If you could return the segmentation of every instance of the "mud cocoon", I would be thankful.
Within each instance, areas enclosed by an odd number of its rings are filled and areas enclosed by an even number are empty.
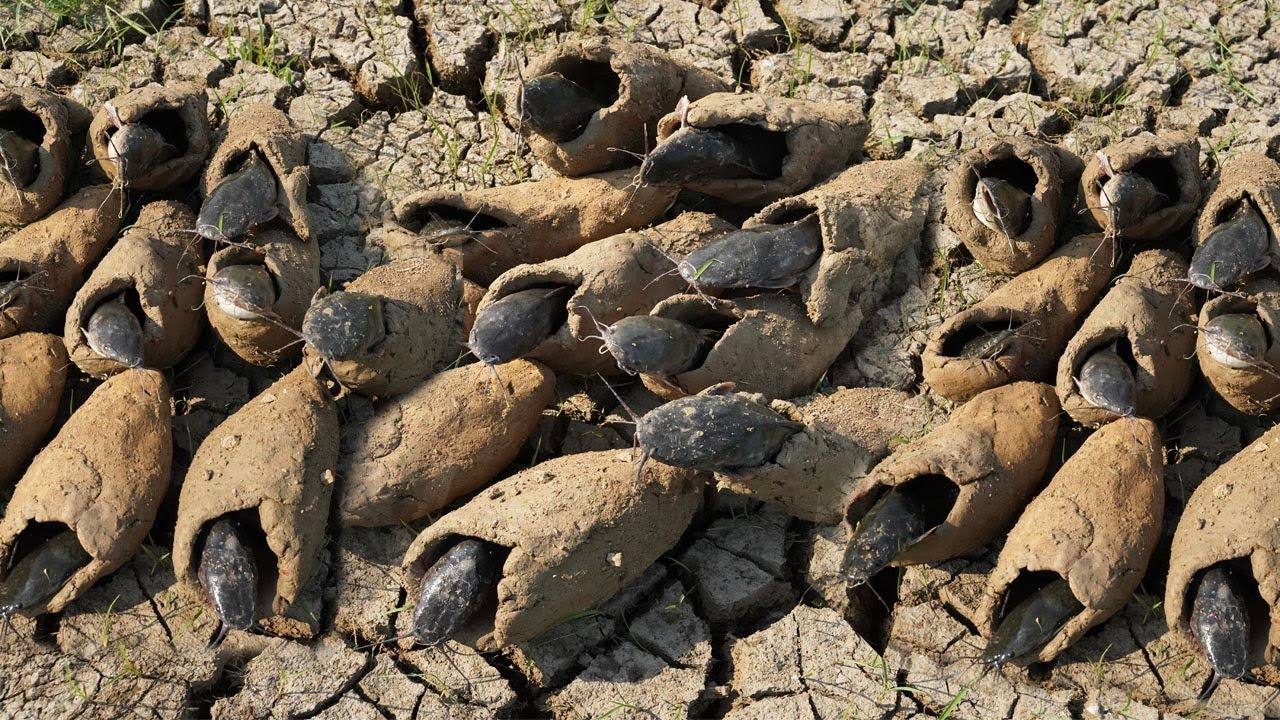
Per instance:
[[[1279,424],[1243,449],[1204,480],[1189,498],[1173,537],[1164,605],[1167,627],[1186,631],[1191,610],[1190,601],[1191,584],[1200,572],[1218,563],[1238,559],[1245,559],[1262,600],[1269,606],[1270,621],[1263,657],[1250,657],[1250,668],[1280,660],[1280,545],[1280,526],[1275,522],[1280,510],[1280,496],[1275,491],[1276,478],[1280,476],[1280,428]]]
[[[786,145],[780,173],[776,178],[708,179],[682,183],[684,188],[743,205],[758,207],[799,193],[860,159],[862,148],[870,127],[859,107],[845,103],[828,103],[750,93],[717,92],[692,102],[683,117],[677,112],[668,113],[658,121],[658,142],[662,141],[685,125],[702,130],[733,125],[748,125],[781,134]]]
[[[120,226],[122,218],[121,193],[106,185],[97,185],[82,189],[47,216],[26,226],[0,244],[0,275],[19,274],[24,277],[33,276],[31,286],[24,291],[22,299],[0,310],[0,339],[23,331],[60,332],[67,308],[75,292],[83,283],[88,270],[100,257]]]
[[[162,86],[154,83],[125,93],[110,100],[120,120],[125,124],[148,123],[148,115],[154,121],[161,112],[167,115],[165,122],[176,120],[181,123],[180,135],[183,143],[180,154],[153,168],[144,176],[130,181],[128,186],[131,190],[164,191],[187,181],[198,172],[209,153],[211,136],[207,112],[208,98],[203,86],[187,81]],[[108,177],[119,183],[119,168],[108,156],[109,138],[116,128],[103,109],[95,114],[89,130],[89,139],[99,166]],[[165,129],[153,127],[163,134]]]
[[[816,213],[822,238],[822,253],[817,262],[801,276],[799,288],[811,322],[821,326],[836,324],[845,317],[851,304],[859,306],[864,314],[872,311],[887,289],[892,269],[900,254],[920,237],[924,227],[928,201],[922,190],[927,173],[923,164],[910,160],[870,162],[853,166],[805,193],[773,202],[743,224],[744,228],[765,224],[779,224],[796,220],[811,212]]]
[[[536,264],[517,266],[494,281],[479,306],[480,314],[489,305],[510,294],[536,286],[562,285],[573,286],[574,292],[567,302],[568,320],[527,356],[545,363],[555,371],[586,374],[595,372],[616,373],[620,371],[611,355],[599,352],[601,341],[587,337],[600,334],[591,319],[607,324],[628,316],[647,313],[661,301],[688,287],[667,257],[680,258],[698,248],[711,238],[732,229],[732,225],[710,214],[687,211],[675,219],[646,230],[623,233],[588,244],[564,257]]]
[[[23,188],[16,189],[6,181],[0,181],[0,224],[26,224],[38,220],[63,199],[69,178],[73,173],[72,163],[82,149],[82,135],[90,124],[91,114],[86,108],[70,98],[37,88],[12,87],[0,91],[0,113],[16,111],[31,113],[42,126],[43,136],[40,140],[37,158],[38,170],[34,179]]]
[[[764,294],[740,299],[707,301],[695,295],[674,296],[657,305],[650,314],[678,320],[702,327],[729,325],[699,367],[666,379],[642,375],[645,386],[660,396],[672,400],[722,382],[734,381],[741,390],[761,394],[771,399],[788,399],[808,393],[836,359],[862,321],[863,315],[858,307],[853,307],[837,322],[828,326],[813,326],[800,299],[793,295]]]
[[[53,425],[66,379],[67,357],[61,338],[53,335],[37,333],[24,333],[0,340],[0,486],[7,485],[18,477]]]
[[[313,295],[320,284],[320,255],[317,243],[301,241],[287,230],[272,228],[253,236],[247,245],[228,246],[214,253],[207,264],[206,279],[211,279],[226,266],[240,264],[263,264],[272,278],[279,294],[271,309],[272,317],[242,319],[229,315],[220,309],[213,295],[213,287],[206,281],[204,293],[204,306],[211,325],[215,332],[239,357],[255,365],[268,366],[302,352],[298,332]]]
[[[345,387],[364,394],[382,397],[406,392],[434,372],[446,357],[443,353],[455,345],[464,322],[461,282],[454,266],[439,259],[415,259],[395,262],[370,269],[350,283],[344,290],[383,298],[382,309],[386,335],[369,354],[357,359],[322,361],[309,345],[305,352],[305,361],[313,374],[318,374],[323,363]]]
[[[1118,339],[1126,340],[1135,362],[1136,416],[1159,418],[1184,398],[1191,384],[1195,342],[1190,297],[1178,281],[1187,276],[1187,264],[1178,254],[1167,250],[1151,250],[1136,255],[1127,274],[1121,277],[1089,314],[1069,342],[1058,363],[1056,391],[1063,408],[1076,422],[1095,427],[1116,418],[1114,414],[1089,403],[1081,396],[1074,381],[1087,358],[1095,351],[1107,348]]]
[[[919,440],[904,446],[874,468],[852,491],[843,512],[847,535],[851,536],[859,521],[884,492],[922,476],[940,474],[959,486],[959,494],[944,522],[925,538],[901,551],[894,564],[914,564],[943,561],[976,549],[995,539],[1017,519],[1032,494],[1040,486],[1056,440],[1059,408],[1051,386],[1039,383],[1019,382],[982,392],[957,410],[944,423]]]
[[[256,150],[263,156],[277,180],[277,208],[281,219],[307,244],[316,243],[307,206],[307,195],[310,173],[308,162],[308,141],[285,114],[269,104],[251,104],[239,108],[227,123],[226,136],[214,151],[205,168],[202,183],[202,193],[206,197],[223,178],[235,171],[251,151]]]
[[[492,368],[476,363],[443,372],[405,394],[380,402],[371,420],[344,428],[343,453],[338,466],[339,488],[337,503],[340,521],[345,525],[370,526],[392,525],[416,520],[487,484],[515,459],[526,438],[534,431],[542,411],[554,398],[555,376],[536,361],[518,360]],[[495,368],[502,379],[501,387],[492,375]]]
[[[47,612],[58,612],[101,578],[125,564],[141,546],[152,525],[157,509],[169,486],[172,455],[170,391],[162,373],[153,370],[133,369],[113,376],[97,388],[71,416],[52,441],[36,456],[17,484],[0,524],[0,558],[7,564],[22,531],[33,523],[61,523],[74,530],[83,548],[92,558],[46,603]]]
[[[122,364],[99,355],[88,346],[82,329],[87,327],[89,318],[101,303],[120,293],[131,291],[136,293],[142,310],[142,355],[147,367],[163,369],[172,366],[190,350],[199,339],[202,289],[198,273],[202,258],[199,242],[193,241],[190,230],[195,224],[195,214],[183,204],[161,200],[144,206],[135,222],[107,253],[75,296],[66,316],[63,335],[70,357],[83,372],[96,377],[103,377],[126,368]]]
[[[498,590],[498,608],[484,611],[455,637],[483,652],[533,638],[574,614],[606,600],[635,579],[680,538],[701,502],[704,474],[672,468],[652,460],[645,466],[641,483],[635,482],[636,467],[628,452],[612,450],[565,456],[546,461],[497,483],[425,529],[406,552],[403,564],[410,602],[415,602],[423,573],[455,540],[471,536],[509,548]]]
[[[1000,139],[966,154],[949,174],[945,191],[946,215],[948,224],[982,266],[996,273],[1015,274],[1032,268],[1053,250],[1067,211],[1073,205],[1083,164],[1079,158],[1065,148],[1026,135]],[[991,165],[1013,166],[1019,162],[1035,175],[1034,189],[1020,188],[1030,194],[1031,218],[1023,232],[1012,238],[990,228],[979,221],[972,207],[979,177]]]
[[[1240,296],[1220,295],[1207,301],[1199,313],[1199,329],[1196,340],[1196,355],[1203,375],[1216,392],[1233,407],[1242,412],[1258,415],[1273,411],[1280,403],[1280,329],[1280,284],[1273,280],[1263,279],[1250,284],[1240,290]],[[1210,354],[1204,328],[1213,319],[1222,315],[1238,313],[1257,316],[1270,342],[1257,367],[1231,368],[1213,359]]]
[[[530,63],[523,73],[523,78],[530,79],[552,72],[562,72],[590,64],[606,65],[618,80],[618,98],[614,103],[596,112],[580,135],[567,141],[557,142],[530,131],[524,133],[532,152],[556,172],[568,176],[580,176],[637,164],[634,157],[610,147],[643,154],[652,138],[658,118],[676,104],[683,95],[695,100],[710,93],[729,89],[724,82],[710,73],[677,59],[656,47],[605,37],[573,39],[557,45]],[[510,125],[519,127],[518,103],[509,97]]]
[[[591,242],[651,223],[670,206],[679,189],[636,184],[634,170],[628,169],[579,178],[550,178],[507,186],[456,191],[428,190],[399,203],[394,216],[400,227],[384,236],[393,253],[401,247],[423,245],[428,241],[416,234],[432,208],[447,209],[464,221],[481,216],[502,222],[501,227],[472,229],[478,237],[457,247],[444,249],[444,253],[458,257],[465,277],[486,286],[505,271],[522,264],[537,263],[566,255]]]
[[[1245,200],[1250,200],[1260,213],[1271,234],[1271,253],[1280,252],[1280,247],[1276,247],[1276,238],[1280,228],[1280,163],[1261,153],[1243,153],[1231,157],[1224,165],[1213,189],[1206,201],[1192,230],[1192,239],[1195,247],[1201,246],[1212,231],[1221,223],[1230,219],[1230,213]]]
[[[1160,136],[1145,134],[1124,139],[1103,149],[1112,169],[1118,173],[1132,172],[1145,162],[1167,163],[1168,167],[1151,171],[1157,176],[1149,178],[1156,181],[1170,171],[1174,176],[1171,188],[1177,196],[1169,198],[1168,204],[1150,215],[1138,225],[1123,230],[1123,238],[1133,240],[1156,239],[1177,231],[1192,218],[1200,207],[1203,190],[1203,180],[1200,172],[1198,139],[1193,135],[1183,133]],[[1102,208],[1100,190],[1107,179],[1096,155],[1086,165],[1081,177],[1081,196],[1099,227],[1106,228],[1110,225],[1106,211]]]
[[[282,378],[211,431],[193,457],[180,495],[173,547],[175,575],[181,580],[195,583],[203,529],[207,524],[228,513],[252,511],[277,562],[274,568],[259,567],[259,607],[263,613],[282,614],[311,577],[325,529],[334,481],[333,469],[338,456],[338,425],[336,408],[324,388],[301,367]]]
[[[1112,269],[1114,241],[1104,234],[1079,235],[1053,253],[1038,267],[1018,275],[977,304],[953,315],[934,331],[922,354],[924,380],[941,396],[962,403],[981,391],[1019,380],[1048,380],[1053,377],[1057,360],[1079,317],[1107,286]],[[948,343],[959,330],[979,324],[992,326],[1024,323],[1006,350],[994,358],[967,358],[944,353],[953,352]]]
[[[1067,622],[1038,653],[1039,661],[1049,662],[1093,627],[1109,619],[1127,603],[1141,581],[1160,534],[1164,507],[1163,454],[1159,430],[1149,419],[1126,419],[1103,426],[1091,435],[1030,504],[1012,530],[989,578],[978,613],[978,627],[989,638],[998,622],[1004,596],[1022,573],[1049,571],[1065,579],[1084,610]]]

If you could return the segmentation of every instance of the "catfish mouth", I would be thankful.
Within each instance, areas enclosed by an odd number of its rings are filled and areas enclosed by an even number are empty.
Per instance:
[[[607,108],[615,104],[621,96],[621,79],[608,62],[572,57],[564,57],[558,59],[547,68],[546,73],[558,73],[568,80],[583,88],[592,99],[603,108]],[[569,142],[580,138],[590,124],[590,121],[559,141]],[[522,116],[524,111],[521,106],[520,111]]]
[[[895,491],[911,499],[924,510],[924,516],[929,525],[935,528],[945,522],[959,497],[960,485],[944,474],[930,473],[923,473],[897,485],[880,485],[850,505],[846,515],[846,520],[852,528],[856,528],[866,514],[890,491]]]
[[[1006,588],[992,619],[992,628],[998,628],[1007,619],[1010,611],[1055,582],[1069,582],[1055,571],[1034,571],[1022,570]],[[1032,664],[1041,648],[1048,644],[1077,613],[1063,620],[1036,649],[1009,659],[1016,664]],[[1025,662],[1019,663],[1020,658]],[[1026,662],[1030,658],[1030,662]]]
[[[0,312],[7,310],[19,311],[27,304],[29,291],[40,290],[32,284],[44,271],[26,272],[20,270],[0,270]]]
[[[74,532],[69,526],[61,522],[52,521],[50,522],[31,522],[20,532],[13,544],[11,552],[0,563],[0,579],[7,580],[9,573],[16,564],[42,544],[65,532]]]

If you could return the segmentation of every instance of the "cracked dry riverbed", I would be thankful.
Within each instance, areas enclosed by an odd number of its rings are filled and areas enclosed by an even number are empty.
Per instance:
[[[286,112],[311,140],[311,211],[318,227],[324,281],[339,287],[381,260],[380,230],[389,207],[417,190],[498,186],[550,176],[501,117],[521,64],[562,37],[605,34],[655,45],[730,82],[760,92],[857,104],[871,121],[868,157],[921,159],[932,168],[926,230],[893,269],[892,291],[816,389],[863,388],[846,428],[883,454],[943,421],[952,407],[920,384],[920,353],[931,328],[989,293],[1000,281],[973,263],[943,220],[942,173],[959,154],[1001,135],[1032,134],[1056,140],[1084,157],[1113,140],[1145,131],[1191,130],[1199,136],[1206,173],[1241,151],[1280,152],[1280,10],[1273,0],[1040,0],[702,0],[417,0],[352,3],[324,0],[10,0],[0,6],[0,84],[52,87],[93,108],[129,87],[188,79],[209,87],[209,114],[215,125],[246,103],[267,102]],[[1121,612],[1050,664],[988,672],[976,659],[982,645],[974,629],[978,597],[999,546],[941,565],[912,567],[851,592],[834,577],[844,542],[841,528],[815,526],[726,491],[712,491],[681,542],[620,595],[522,645],[483,655],[461,646],[418,650],[399,640],[407,613],[397,565],[421,526],[341,529],[331,522],[314,581],[268,635],[235,633],[216,651],[206,648],[217,622],[193,590],[175,582],[170,555],[177,492],[170,492],[143,553],[57,616],[17,621],[0,640],[0,717],[248,717],[372,719],[521,717],[790,718],[1152,718],[1280,715],[1280,691],[1263,684],[1225,681],[1206,706],[1195,702],[1210,670],[1187,638],[1167,630],[1161,602],[1173,527],[1188,496],[1206,476],[1271,425],[1233,411],[1201,385],[1163,421],[1167,507],[1163,536],[1140,591]],[[171,374],[175,398],[175,483],[209,430],[276,379],[208,340]],[[555,455],[631,446],[610,395],[599,381],[565,377],[511,472]],[[368,401],[347,398],[343,421],[368,417]],[[638,409],[654,404],[636,384],[626,397]],[[83,380],[68,389],[67,408],[91,388]],[[1079,431],[1070,431],[1061,447],[1078,446]]]

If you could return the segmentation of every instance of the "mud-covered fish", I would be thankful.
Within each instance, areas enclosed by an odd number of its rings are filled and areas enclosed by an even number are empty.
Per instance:
[[[219,271],[209,280],[214,301],[218,308],[230,316],[243,320],[263,319],[265,313],[270,312],[277,299],[275,284],[265,266],[257,264],[228,265]]]
[[[640,180],[648,185],[671,186],[693,181],[719,179],[755,178],[766,179],[775,175],[749,144],[725,132],[714,129],[701,129],[687,126],[679,129],[657,145],[642,163]]]
[[[84,338],[91,349],[100,356],[117,362],[128,367],[142,367],[145,362],[142,352],[143,338],[143,330],[138,318],[125,303],[122,295],[102,303],[91,314],[83,329]]]
[[[466,625],[495,593],[502,576],[503,547],[473,538],[466,538],[457,543],[442,555],[425,573],[419,587],[419,596],[413,612],[413,635],[418,643],[429,646],[436,646],[444,642]]]
[[[568,319],[565,303],[571,292],[571,287],[562,286],[553,288],[533,288],[512,293],[485,307],[477,316],[469,336],[468,346],[480,361],[489,365],[502,364],[526,355],[554,333]]]
[[[558,142],[571,139],[580,134],[595,113],[604,107],[586,88],[566,78],[560,73],[553,72],[533,78],[523,85],[521,95],[521,122],[538,134]]]
[[[36,546],[9,569],[0,585],[0,616],[6,624],[14,614],[43,606],[76,572],[88,564],[91,558],[81,545],[75,533],[70,530],[64,530]]]
[[[1062,627],[1068,620],[1083,611],[1083,605],[1076,599],[1065,579],[1056,579],[1033,593],[1010,610],[1000,621],[982,655],[982,660],[989,664],[999,666],[1007,662],[1028,656],[1042,648]]]
[[[598,325],[605,346],[623,370],[631,374],[641,373],[662,376],[672,376],[692,369],[710,348],[713,342],[708,332],[675,319],[646,315],[625,317],[610,326]]]
[[[652,410],[636,421],[635,437],[646,458],[651,456],[673,467],[713,471],[735,471],[759,466],[774,458],[790,436],[803,429],[803,424],[789,420],[766,406],[738,395],[705,392],[669,402]]]
[[[1101,207],[1108,217],[1110,231],[1120,234],[1126,229],[1137,225],[1146,220],[1148,216],[1165,206],[1167,199],[1148,178],[1139,173],[1114,173],[1101,187],[1099,193]]]
[[[816,215],[811,214],[798,221],[777,225],[762,225],[729,232],[690,254],[677,265],[682,278],[695,287],[724,289],[754,287],[759,288],[781,288],[796,284],[802,274],[816,262],[822,251],[822,237]]]
[[[140,123],[124,124],[107,138],[107,154],[110,161],[115,164],[120,178],[124,185],[144,176],[153,169],[177,155],[176,148],[165,140],[159,132],[152,128]]]
[[[17,188],[25,187],[34,180],[38,172],[38,154],[39,146],[17,133],[9,130],[0,129],[0,178]]]
[[[1136,386],[1132,370],[1116,351],[1114,342],[1111,347],[1098,349],[1091,353],[1080,367],[1075,383],[1082,398],[1088,403],[1122,417],[1131,417],[1136,409]]]
[[[1250,314],[1226,314],[1211,318],[1201,329],[1209,356],[1218,363],[1234,369],[1257,368],[1264,362],[1263,357],[1267,349],[1267,335],[1258,317]]]
[[[977,179],[972,206],[974,214],[981,223],[990,229],[1012,238],[1020,235],[1025,231],[1031,220],[1031,198],[1029,194],[1003,179],[992,177]]]
[[[330,360],[347,360],[357,358],[367,353],[386,337],[382,298],[362,293],[340,291],[325,296],[314,302],[304,316],[301,331],[306,342],[323,357]]]
[[[1246,201],[1229,220],[1218,225],[1205,237],[1204,241],[1194,252],[1188,273],[1188,280],[1197,287],[1208,290],[1221,290],[1229,288],[1251,273],[1267,268],[1271,263],[1271,243],[1269,230],[1262,216]]]
[[[1250,626],[1248,609],[1236,578],[1225,564],[1217,564],[1202,572],[1193,595],[1190,617],[1190,629],[1200,644],[1215,674],[1214,684],[1221,678],[1236,679],[1242,678],[1248,669]]]
[[[278,214],[276,180],[268,164],[255,152],[251,152],[241,168],[223,178],[209,193],[201,207],[197,220],[197,233],[208,239],[223,242],[235,240],[275,218]]]
[[[221,622],[218,633],[210,645],[218,645],[230,629],[248,630],[255,621],[257,609],[258,573],[249,539],[235,520],[223,516],[209,526],[201,553],[197,575],[200,585]]]
[[[921,540],[945,521],[959,494],[959,487],[945,478],[923,476],[888,490],[858,521],[852,536],[847,544],[842,563],[842,571],[848,581],[855,585],[862,584],[890,564],[903,550]]]

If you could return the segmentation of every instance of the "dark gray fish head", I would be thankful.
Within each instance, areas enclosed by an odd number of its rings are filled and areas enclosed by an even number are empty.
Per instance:
[[[1013,237],[1021,235],[1029,223],[1031,212],[1030,195],[1003,179],[992,177],[982,177],[977,180],[972,207],[975,215],[982,224],[992,230]]]
[[[642,373],[663,376],[671,376],[690,370],[710,347],[710,342],[703,331],[689,324],[669,318],[645,315],[622,318],[603,332],[605,346],[623,370],[631,374]]]
[[[128,367],[142,367],[145,363],[142,352],[143,340],[143,330],[138,318],[126,305],[121,297],[101,303],[92,313],[83,329],[86,342],[93,351],[102,357],[107,358]]]
[[[1106,410],[1120,417],[1131,417],[1136,411],[1136,386],[1134,376],[1129,364],[1125,362],[1113,348],[1104,348],[1093,351],[1080,367],[1076,383],[1079,393],[1083,399],[1096,407]]]
[[[1165,204],[1165,197],[1147,177],[1136,173],[1115,173],[1103,184],[1099,191],[1100,205],[1109,219],[1110,230],[1119,233],[1146,220],[1149,215],[1158,210]]]
[[[1267,335],[1257,315],[1232,313],[1217,316],[1206,322],[1201,330],[1207,350],[1211,358],[1222,365],[1235,369],[1258,368],[1263,361],[1263,357],[1267,350]]]
[[[218,308],[230,316],[243,320],[262,319],[266,313],[270,312],[277,299],[275,284],[268,270],[261,264],[228,265],[218,271],[209,281],[214,301]]]
[[[713,471],[745,469],[759,466],[773,459],[792,435],[804,428],[803,424],[789,420],[766,406],[737,395],[699,394],[671,401],[652,410],[637,421],[636,430],[637,441],[644,451],[666,464],[676,467]]]
[[[115,164],[120,178],[126,184],[144,176],[157,166],[176,155],[174,147],[168,143],[159,132],[143,124],[135,123],[125,125],[110,135],[107,140],[107,154],[110,161]]]
[[[1036,590],[1006,613],[999,621],[981,658],[984,663],[997,666],[1028,656],[1044,647],[1070,619],[1084,610],[1083,606],[1075,597],[1066,581],[1059,578]]]
[[[18,188],[26,187],[36,176],[38,169],[38,146],[18,133],[0,128],[0,179]]]
[[[1221,291],[1234,285],[1247,275],[1270,266],[1270,234],[1267,226],[1261,215],[1246,201],[1231,219],[1215,227],[1195,251],[1188,272],[1188,280],[1200,289]]]
[[[9,570],[0,586],[0,615],[6,622],[13,614],[38,607],[47,602],[71,577],[92,559],[82,547],[76,534],[69,530],[64,530],[34,547]]]
[[[821,231],[815,214],[794,222],[775,225],[762,225],[731,231],[691,253],[677,265],[682,278],[695,287],[726,289],[750,287],[772,289],[788,287],[798,282],[802,274],[816,263],[822,251]]]
[[[249,534],[233,519],[224,516],[213,522],[208,529],[201,552],[197,575],[199,583],[222,624],[213,644],[218,644],[229,629],[247,630],[255,623],[257,612],[258,572]]]
[[[249,157],[242,168],[224,177],[208,194],[198,214],[196,230],[200,236],[218,242],[233,241],[278,216],[276,179],[268,164],[254,152]]]
[[[1219,563],[1202,573],[1194,591],[1189,624],[1193,634],[1197,639],[1216,675],[1231,679],[1239,679],[1247,673],[1250,635],[1249,613],[1240,584],[1226,565]]]
[[[323,357],[331,361],[357,359],[373,350],[385,337],[386,331],[383,313],[383,300],[376,296],[352,292],[335,292],[320,298],[307,311],[303,319],[301,331],[306,343]]]
[[[549,337],[567,320],[568,313],[565,303],[572,290],[567,285],[554,288],[533,288],[512,293],[503,297],[484,308],[477,316],[469,336],[468,347],[482,363],[489,365],[503,364],[528,354]]]
[[[922,475],[887,490],[857,521],[842,560],[842,572],[852,585],[860,585],[892,563],[904,550],[918,542],[946,521],[959,495],[959,486],[943,475]]]
[[[677,186],[692,181],[716,179],[767,178],[768,174],[760,168],[747,145],[720,130],[682,127],[658,144],[647,156],[641,166],[640,177],[642,183],[659,186]]]
[[[603,107],[584,87],[554,72],[533,78],[523,85],[521,96],[521,122],[538,134],[558,142],[572,139],[581,133],[595,113]]]
[[[446,551],[424,574],[419,587],[418,599],[413,612],[413,633],[417,643],[428,646],[437,646],[448,640],[480,611],[493,595],[502,576],[503,549],[498,545],[473,538],[465,538]]]

